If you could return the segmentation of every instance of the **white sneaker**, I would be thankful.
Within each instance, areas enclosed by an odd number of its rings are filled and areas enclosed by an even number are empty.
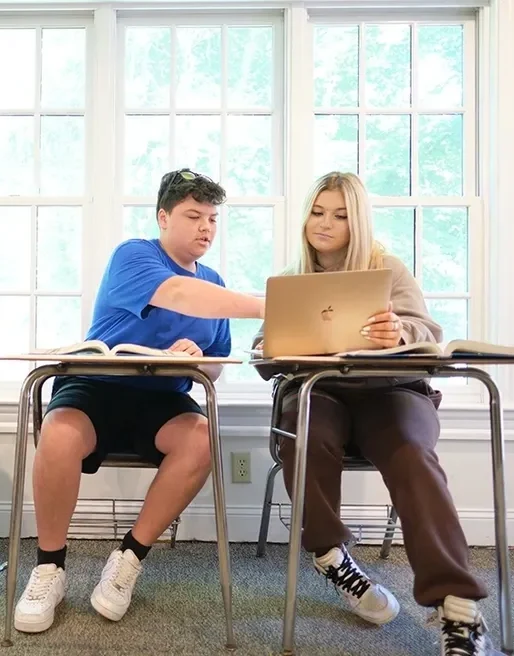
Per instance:
[[[438,608],[438,614],[441,632],[441,656],[500,656],[500,653],[493,648],[487,636],[487,627],[483,618],[477,609],[477,605],[475,601],[447,595],[442,606]]]
[[[315,569],[329,580],[333,582],[337,591],[346,601],[353,612],[362,618],[372,623],[380,625],[390,622],[399,614],[399,604],[395,597],[385,588],[378,584],[374,584],[361,570],[344,547],[342,549],[335,547],[322,557],[313,557]]]
[[[31,633],[38,633],[46,630],[54,623],[55,609],[62,600],[65,593],[66,574],[64,570],[54,564],[41,564],[33,569],[28,583],[21,597],[16,606],[14,618],[14,627],[19,631]]]
[[[137,579],[142,569],[142,564],[131,549],[123,551],[117,550],[112,552],[102,572],[101,579],[91,595],[91,604],[97,612],[108,619],[115,621],[120,621],[128,609],[131,601],[133,589]]]

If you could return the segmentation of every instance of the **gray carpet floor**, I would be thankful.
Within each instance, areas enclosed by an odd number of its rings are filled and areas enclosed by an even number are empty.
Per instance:
[[[67,560],[68,592],[57,613],[54,627],[41,635],[27,635],[14,632],[14,646],[0,650],[6,656],[134,656],[153,655],[182,656],[216,656],[224,654],[224,619],[218,577],[216,544],[178,542],[174,552],[166,545],[157,545],[145,561],[145,569],[138,582],[130,609],[121,622],[112,623],[96,614],[89,604],[89,595],[96,584],[106,558],[117,543],[105,541],[70,541]],[[427,625],[427,611],[414,604],[411,593],[412,577],[403,549],[394,546],[389,561],[380,560],[377,547],[354,547],[353,555],[373,578],[393,590],[401,603],[402,609],[397,619],[384,627],[371,626],[345,611],[332,587],[314,572],[307,554],[302,554],[296,633],[297,656],[439,656],[437,627]],[[234,627],[240,656],[274,656],[281,653],[281,636],[287,554],[286,545],[269,545],[266,558],[256,559],[254,544],[232,544],[231,551],[233,578]],[[471,549],[471,561],[475,572],[487,582],[492,595],[481,604],[495,643],[499,647],[499,629],[497,603],[497,587],[494,551],[489,549]],[[34,563],[35,545],[34,540],[23,540],[19,581],[20,592]],[[4,616],[5,572],[0,574],[2,621]],[[0,539],[0,560],[6,560],[7,541]]]

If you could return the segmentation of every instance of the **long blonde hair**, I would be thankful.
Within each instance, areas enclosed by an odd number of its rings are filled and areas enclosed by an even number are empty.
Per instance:
[[[331,172],[317,179],[307,194],[304,204],[301,249],[300,258],[292,268],[297,273],[312,273],[316,271],[316,251],[308,242],[306,234],[306,225],[311,215],[313,206],[319,194],[326,190],[340,190],[345,200],[349,225],[350,238],[345,259],[341,267],[343,271],[375,269],[383,268],[383,255],[385,250],[381,244],[374,240],[372,230],[371,206],[368,194],[362,182],[358,176],[352,173]]]

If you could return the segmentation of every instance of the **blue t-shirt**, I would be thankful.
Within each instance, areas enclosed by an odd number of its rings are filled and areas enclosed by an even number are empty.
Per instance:
[[[151,306],[150,301],[155,292],[164,281],[175,275],[189,276],[224,286],[224,282],[216,271],[197,262],[195,273],[185,270],[169,257],[158,240],[131,239],[120,244],[114,251],[105,270],[95,302],[92,323],[86,337],[87,340],[99,339],[111,347],[121,343],[131,343],[161,349],[168,348],[179,339],[186,338],[195,342],[206,356],[227,357],[231,350],[231,339],[228,319],[207,319],[188,316],[172,311]],[[192,386],[191,378],[149,377],[110,377],[110,381],[156,389],[188,392]]]

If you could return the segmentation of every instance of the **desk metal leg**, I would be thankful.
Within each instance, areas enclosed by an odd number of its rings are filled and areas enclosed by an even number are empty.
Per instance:
[[[2,646],[12,646],[11,640],[14,611],[14,605],[19,557],[22,517],[25,476],[28,435],[28,430],[30,399],[30,392],[35,381],[42,375],[35,369],[25,380],[21,389],[18,412],[18,420],[12,492],[12,504],[10,526],[10,531],[6,593],[6,609],[4,635]]]
[[[215,388],[211,379],[198,379],[206,390],[206,400],[208,416],[212,466],[213,487],[219,562],[221,587],[225,613],[227,642],[226,649],[230,651],[236,650],[233,628],[232,593],[231,573],[227,523],[223,478],[219,424],[218,408]]]
[[[31,390],[36,396],[34,403],[40,403],[39,393],[42,379],[65,373],[60,367],[47,365],[34,370],[26,378],[21,389],[18,413],[18,421],[13,484],[6,594],[6,610],[3,646],[12,646],[11,640],[20,543],[28,434],[28,430]],[[188,375],[205,388],[209,423],[209,432],[212,462],[212,470],[221,585],[225,611],[227,640],[226,648],[233,652],[235,648],[233,629],[231,573],[224,489],[217,399],[215,387],[209,377],[200,370],[180,367],[180,375]],[[66,366],[66,375],[95,375],[102,373],[97,366],[80,365],[79,367]],[[141,375],[140,369],[110,367],[105,375]],[[155,373],[159,375],[178,375],[178,369],[172,372],[168,369],[161,371],[156,369]]]
[[[497,564],[499,581],[499,603],[501,638],[501,646],[504,653],[510,655],[514,654],[514,644],[512,606],[512,598],[510,584],[510,573],[507,530],[504,462],[503,419],[500,394],[497,386],[487,372],[473,369],[472,376],[480,380],[487,387],[489,394],[490,416],[492,443],[492,452],[495,528]]]
[[[282,652],[284,656],[294,656],[294,634],[296,610],[298,572],[301,546],[301,535],[304,504],[309,420],[310,416],[310,400],[312,388],[321,378],[332,377],[340,377],[340,372],[327,370],[311,374],[306,378],[302,385],[299,396],[297,426],[295,445],[295,456],[293,486],[291,504],[291,520],[285,605]]]

